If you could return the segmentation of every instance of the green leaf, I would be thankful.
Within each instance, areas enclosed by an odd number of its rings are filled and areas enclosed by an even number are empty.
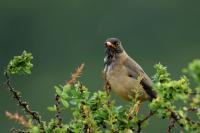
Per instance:
[[[15,57],[11,60],[10,61],[7,66],[6,72],[8,72],[10,74],[16,74],[20,73],[25,74],[30,74],[31,72],[31,68],[32,70],[33,64],[31,62],[33,58],[32,54],[25,51],[23,51],[23,53],[19,56],[13,56]]]
[[[55,128],[54,131],[54,133],[63,133],[62,129],[59,128]]]
[[[61,95],[60,95],[62,99],[67,99],[69,97],[68,94],[63,91]]]
[[[40,131],[39,127],[35,126],[33,126],[31,130],[31,133],[40,133]]]
[[[71,87],[71,85],[70,84],[66,84],[63,88],[63,92],[66,93],[70,91]]]
[[[47,106],[47,110],[51,112],[55,112],[57,109],[56,110],[56,105],[48,107]]]
[[[61,102],[65,108],[68,108],[69,107],[69,103],[65,100],[61,98]]]
[[[199,85],[200,85],[200,59],[197,59],[195,60],[191,63],[189,64],[187,68],[183,69],[183,72],[187,74],[191,77],[192,77],[195,82]]]
[[[62,94],[62,90],[57,86],[53,87],[55,88],[56,94],[58,94],[60,97]]]

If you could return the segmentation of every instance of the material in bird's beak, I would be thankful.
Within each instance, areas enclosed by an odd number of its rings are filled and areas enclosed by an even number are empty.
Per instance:
[[[106,42],[105,45],[106,43],[106,47],[111,48],[115,48],[115,46],[110,42]]]

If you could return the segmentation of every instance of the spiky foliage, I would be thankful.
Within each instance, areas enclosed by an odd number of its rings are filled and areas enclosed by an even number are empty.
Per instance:
[[[10,78],[11,74],[27,73],[29,74],[33,65],[30,62],[33,57],[31,53],[23,52],[21,56],[17,56],[12,59],[5,70],[6,82],[10,92],[13,94],[14,98],[23,109],[26,114],[32,117],[23,117],[9,113],[6,114],[9,118],[17,120],[21,124],[25,122],[25,130],[12,129],[13,132],[46,133],[119,133],[129,133],[136,132],[140,133],[148,124],[146,122],[152,117],[157,117],[169,120],[169,126],[166,125],[167,131],[165,132],[169,133],[177,125],[181,127],[181,130],[197,133],[200,131],[200,60],[196,60],[188,65],[189,66],[183,70],[189,76],[183,75],[177,80],[172,79],[166,67],[161,64],[156,64],[155,67],[156,72],[154,76],[154,88],[157,93],[157,97],[153,101],[149,103],[150,112],[147,116],[143,117],[139,115],[135,115],[135,105],[138,103],[131,102],[123,106],[118,106],[111,98],[108,92],[103,90],[91,93],[87,87],[77,80],[82,71],[84,66],[83,64],[75,70],[70,79],[64,85],[55,85],[55,104],[47,108],[50,112],[55,112],[55,117],[50,120],[42,121],[39,113],[31,110],[27,102],[23,101],[19,92],[11,85]],[[62,119],[61,112],[67,110],[72,110],[72,119],[66,124]],[[196,84],[196,85],[193,89],[190,85],[190,81],[188,77],[191,77]],[[188,116],[192,113],[197,116],[193,119]],[[177,102],[182,104],[182,106],[177,106]],[[29,126],[26,122],[30,122]]]

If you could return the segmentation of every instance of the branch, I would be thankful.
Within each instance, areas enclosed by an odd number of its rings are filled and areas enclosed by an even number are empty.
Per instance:
[[[12,128],[11,131],[13,133],[31,133],[28,131],[26,131],[18,129]]]
[[[156,113],[156,111],[150,111],[148,115],[143,119],[138,121],[137,124],[138,126],[137,133],[140,133],[141,132],[141,128],[142,124],[146,121]]]
[[[33,119],[37,121],[37,122],[40,126],[41,130],[44,131],[44,126],[40,116],[38,112],[34,111],[32,111],[26,101],[23,101],[19,92],[15,90],[14,86],[13,88],[10,81],[10,77],[8,73],[9,72],[5,72],[6,82],[6,84],[9,90],[12,94],[14,99],[16,99],[17,103],[18,101],[19,106],[21,106],[25,111],[26,112],[30,115],[31,115]]]
[[[61,129],[62,125],[61,127],[62,120],[60,108],[60,96],[57,94],[56,94],[55,98],[56,104],[55,102],[56,110],[56,114],[55,115],[58,122],[57,124]]]
[[[80,106],[80,111],[82,115],[82,116],[84,119],[88,119],[89,117],[89,113],[90,113],[88,108],[87,107],[85,102],[83,101],[81,101]],[[87,124],[89,123],[85,123],[84,126],[83,132],[86,133],[93,133],[91,131],[91,127]],[[83,86],[81,83],[79,89],[82,94],[83,92]]]
[[[175,126],[176,121],[171,117],[170,116],[169,122],[168,129],[167,127],[167,132],[165,133],[170,133],[171,131]]]
[[[186,110],[189,112],[193,112],[198,111],[198,108],[193,108],[191,107]]]
[[[181,115],[176,112],[172,110],[168,110],[171,112],[171,116],[174,120],[176,124],[177,122],[182,129],[184,126],[179,120],[184,119],[185,119],[191,124],[198,124],[196,125],[200,126],[200,122],[192,120],[191,118],[187,117],[185,117],[185,118],[181,116]]]

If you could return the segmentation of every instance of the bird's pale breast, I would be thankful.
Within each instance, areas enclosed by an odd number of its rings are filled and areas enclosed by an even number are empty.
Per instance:
[[[148,99],[148,96],[140,84],[138,80],[133,78],[133,77],[128,76],[128,74],[127,70],[123,65],[119,64],[113,64],[109,66],[106,73],[106,78],[110,85],[112,90],[116,92],[118,95],[127,100],[131,99],[130,98],[130,96],[134,98],[135,98],[136,94],[140,96],[137,98],[144,100]]]

